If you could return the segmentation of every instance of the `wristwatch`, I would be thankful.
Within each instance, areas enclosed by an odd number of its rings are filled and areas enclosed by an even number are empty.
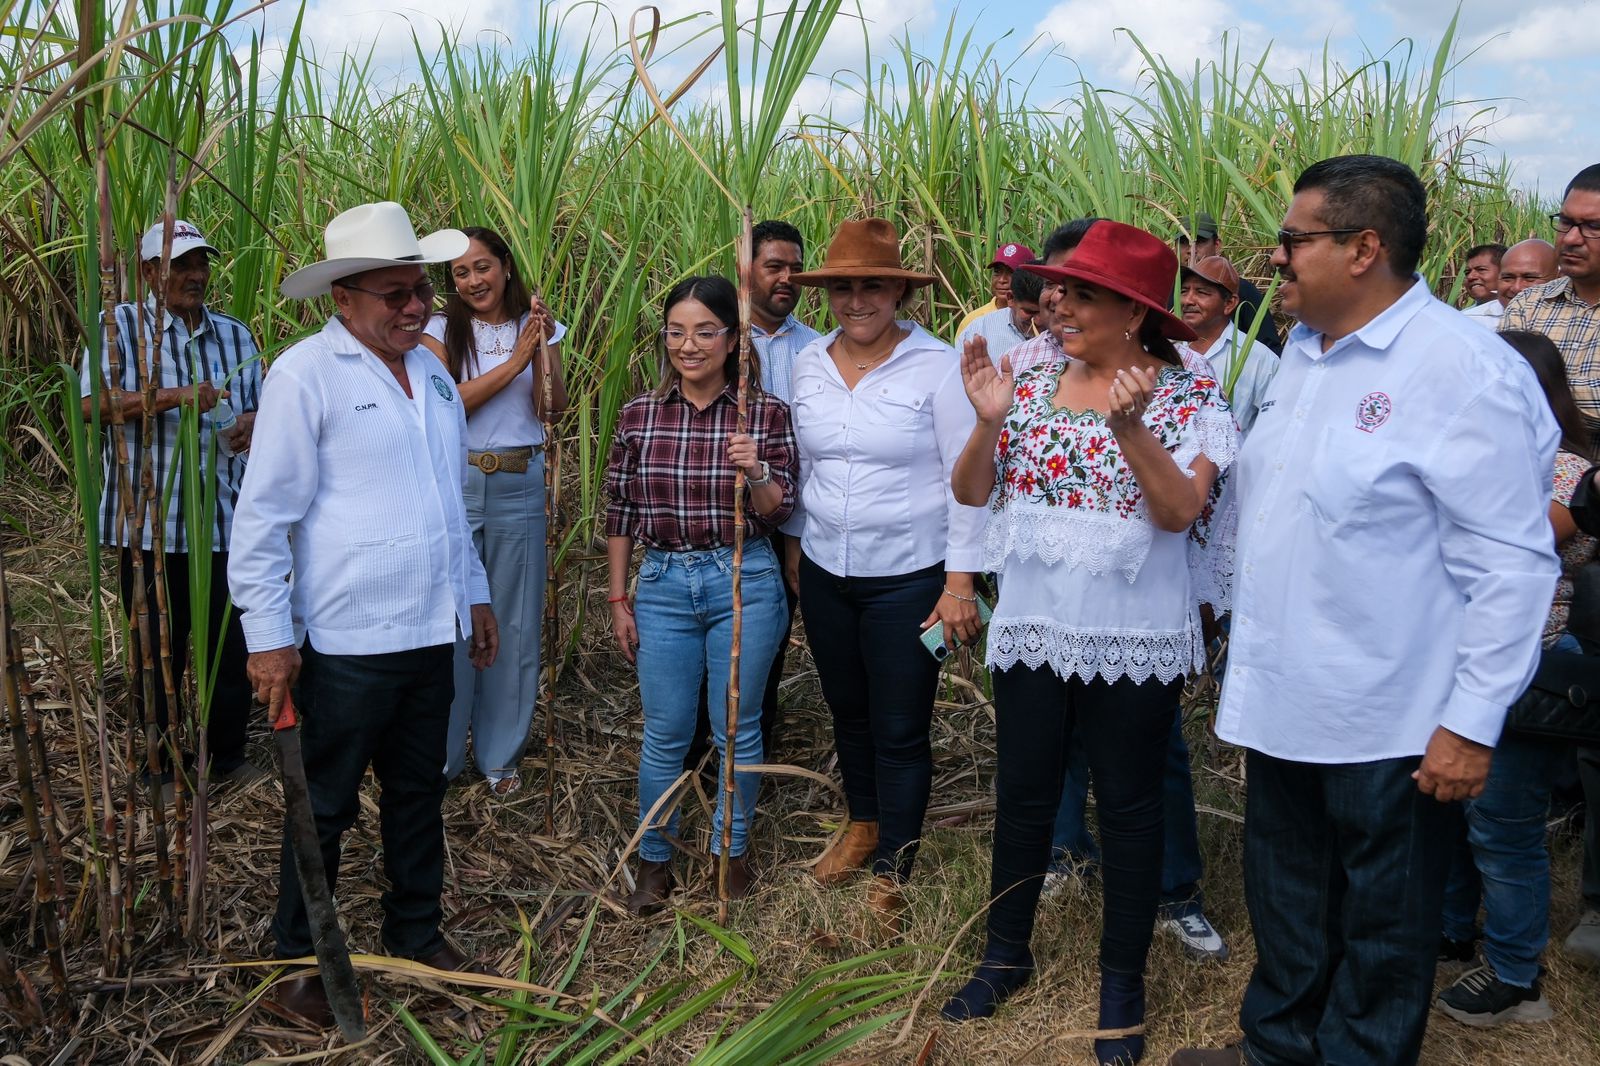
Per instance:
[[[757,487],[764,486],[770,483],[772,479],[770,467],[767,461],[760,459],[761,475],[759,478],[752,478],[746,475],[746,485],[753,487]]]

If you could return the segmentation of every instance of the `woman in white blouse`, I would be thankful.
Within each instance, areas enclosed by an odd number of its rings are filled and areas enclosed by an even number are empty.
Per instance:
[[[1137,1029],[1144,1022],[1143,973],[1156,913],[1162,867],[1162,765],[1185,674],[1204,665],[1199,603],[1224,599],[1217,591],[1227,583],[1215,559],[1225,538],[1213,518],[1219,476],[1233,461],[1238,433],[1214,380],[1183,370],[1171,339],[1192,339],[1192,331],[1166,310],[1178,268],[1176,257],[1157,237],[1122,223],[1098,221],[1063,267],[1024,267],[1062,284],[1053,324],[1064,354],[1041,362],[1013,379],[1008,359],[997,368],[977,341],[963,353],[963,375],[978,421],[954,471],[954,497],[966,503],[989,503],[983,562],[1003,576],[988,639],[997,721],[997,802],[987,946],[977,973],[942,1009],[951,1021],[987,1016],[1033,974],[1030,941],[1070,739],[1076,724],[1095,782],[1103,847],[1100,1027],[1109,1030]],[[1100,1063],[1136,1063],[1143,1053],[1142,1035],[1096,1041]]]
[[[505,241],[494,230],[468,226],[469,249],[448,266],[453,287],[442,312],[427,324],[423,343],[449,368],[467,411],[468,478],[464,496],[475,543],[489,578],[494,611],[502,628],[499,660],[488,670],[473,671],[463,645],[458,645],[455,696],[452,706],[445,773],[451,780],[464,770],[470,730],[475,763],[496,795],[507,796],[521,788],[517,767],[528,739],[539,676],[541,624],[546,577],[544,446],[546,441],[538,337],[544,331],[551,360],[553,406],[558,413],[567,403],[558,344],[565,332],[536,297],[532,299]]]
[[[955,503],[949,487],[954,464],[974,424],[973,410],[963,394],[958,357],[951,347],[895,313],[910,291],[935,279],[903,268],[895,229],[885,220],[842,223],[820,269],[791,276],[799,284],[824,287],[838,329],[813,341],[794,359],[792,408],[801,464],[800,505],[785,532],[798,535],[803,553],[788,553],[819,681],[833,717],[837,753],[848,804],[849,823],[840,840],[818,861],[813,874],[825,884],[838,883],[869,863],[873,876],[867,896],[886,934],[898,932],[904,905],[899,890],[911,873],[931,786],[932,762],[929,732],[939,663],[919,639],[923,630],[937,626],[947,648],[975,640],[980,630],[974,589],[983,511]]]

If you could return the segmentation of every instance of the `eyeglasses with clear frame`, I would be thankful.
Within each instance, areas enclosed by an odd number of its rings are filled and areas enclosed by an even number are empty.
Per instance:
[[[660,334],[664,344],[668,349],[675,350],[682,348],[690,337],[694,340],[697,348],[706,348],[731,331],[731,326],[715,330],[703,329],[690,332],[672,328],[661,329]]]
[[[1586,240],[1600,240],[1600,220],[1581,220],[1572,218],[1560,213],[1555,213],[1550,216],[1555,232],[1559,235],[1564,235],[1576,226],[1581,237]]]
[[[425,305],[431,305],[436,295],[437,289],[431,281],[425,280],[416,286],[384,291],[373,290],[345,283],[335,282],[339,287],[376,296],[382,299],[387,307],[392,310],[403,310],[414,297]]]

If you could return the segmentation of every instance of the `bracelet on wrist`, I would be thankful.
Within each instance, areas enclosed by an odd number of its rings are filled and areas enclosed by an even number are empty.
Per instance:
[[[627,602],[628,598],[626,595],[608,598],[608,604],[615,604]]]
[[[971,603],[977,603],[979,597],[975,594],[968,596],[961,595],[951,590],[948,586],[944,586],[943,590],[943,594],[952,598],[960,602]]]

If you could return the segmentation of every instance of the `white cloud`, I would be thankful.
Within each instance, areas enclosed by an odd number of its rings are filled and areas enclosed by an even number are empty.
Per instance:
[[[1218,56],[1224,33],[1241,34],[1246,41],[1264,43],[1267,35],[1259,25],[1237,19],[1235,9],[1221,0],[1149,0],[1136,6],[1107,4],[1102,0],[1064,0],[1050,9],[1036,25],[1036,33],[1048,34],[1064,55],[1078,62],[1091,74],[1110,74],[1124,86],[1135,81],[1146,65],[1134,38],[1176,70],[1184,71]]]

